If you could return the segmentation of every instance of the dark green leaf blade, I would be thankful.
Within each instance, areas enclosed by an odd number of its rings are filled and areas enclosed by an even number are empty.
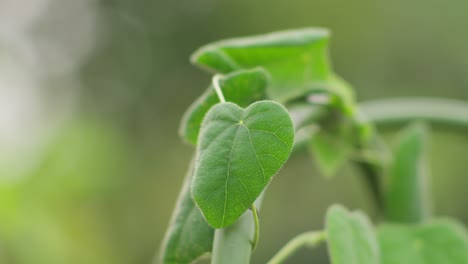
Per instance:
[[[425,154],[427,142],[427,128],[419,123],[411,125],[400,133],[399,141],[394,151],[394,158],[389,173],[389,183],[386,190],[385,200],[386,204],[386,214],[387,220],[392,221],[406,223],[416,223],[426,219],[429,213],[428,204],[427,182],[428,172],[425,161]]]
[[[381,250],[382,260],[382,264],[463,264],[468,263],[468,234],[462,225],[452,220],[444,219],[432,220],[427,223],[419,225],[385,224],[378,228],[378,236]]]
[[[232,103],[221,103],[213,107],[207,114],[203,122],[197,150],[197,163],[192,186],[192,193],[193,197],[209,224],[217,229],[228,226],[236,221],[251,205],[257,198],[272,178],[287,160],[292,149],[294,138],[294,128],[288,112],[282,105],[271,101],[259,101],[244,109]]]
[[[236,71],[223,77],[220,81],[220,86],[227,101],[232,102],[242,107],[246,107],[254,102],[265,98],[265,93],[268,80],[268,75],[262,68],[256,68],[256,69]],[[203,95],[196,100],[189,108],[183,116],[179,132],[180,136],[186,141],[193,144],[197,144],[198,135],[203,118],[211,107],[220,102],[211,84],[210,86]]]
[[[328,210],[326,220],[326,228],[329,252],[333,264],[379,264],[380,262],[379,250],[377,240],[372,226],[367,216],[360,212],[348,212],[343,206],[335,205]]]
[[[211,252],[214,235],[214,230],[206,222],[191,197],[190,190],[190,184],[192,180],[194,161],[191,164],[182,189],[168,229],[165,236],[161,249],[160,264],[188,264],[206,253]]]
[[[328,46],[329,33],[326,29],[306,28],[297,30],[276,32],[263,35],[225,40],[206,45],[194,53],[191,58],[192,62],[212,71],[226,73],[241,69],[247,69],[259,66],[264,68],[272,75],[272,82],[268,92],[269,96],[276,101],[283,102],[303,95],[317,86],[317,83],[326,82],[331,74],[327,50]]]

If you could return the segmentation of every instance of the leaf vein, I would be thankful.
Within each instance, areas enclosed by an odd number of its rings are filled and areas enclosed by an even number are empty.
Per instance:
[[[233,140],[230,152],[230,154],[228,162],[227,175],[225,183],[225,194],[224,205],[222,221],[222,226],[224,226],[225,220],[227,203],[228,193],[228,186],[230,175],[230,167],[232,159],[232,156],[236,140],[238,136],[238,132],[239,132],[241,126],[238,126]]]
[[[222,132],[218,134],[209,142],[207,146],[201,149],[202,150],[206,150],[213,145],[213,143],[218,141],[221,137],[221,135],[227,134],[225,133],[229,131],[230,131],[229,128],[230,127],[226,127],[223,132]]]
[[[249,140],[255,155],[258,162],[262,171],[263,177],[263,181],[265,184],[266,180],[266,176],[265,171],[257,153],[253,144],[250,131],[246,126],[243,126],[247,131],[249,138]]]
[[[276,138],[289,148],[292,146],[289,145],[275,133],[270,131],[256,129],[252,129],[249,131],[256,132],[260,132],[274,135]]]

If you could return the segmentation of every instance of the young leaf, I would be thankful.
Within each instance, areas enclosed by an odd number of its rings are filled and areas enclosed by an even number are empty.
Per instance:
[[[369,220],[362,212],[348,212],[343,206],[335,205],[328,210],[326,218],[326,228],[329,252],[333,264],[379,264],[380,262],[379,250],[376,236]]]
[[[461,264],[468,263],[468,234],[462,225],[452,220],[433,220],[425,224],[419,225],[384,224],[378,228],[378,236],[381,250],[382,260],[382,264]]]
[[[320,130],[311,137],[309,148],[313,155],[317,165],[321,172],[326,176],[333,176],[351,156],[367,148],[369,142],[373,135],[372,131],[372,126],[362,117],[357,108],[352,88],[344,81],[334,74],[324,87],[324,90],[316,90],[316,92],[323,92],[326,94],[318,94],[314,93],[308,95],[307,101],[313,105],[324,105],[328,110],[327,116],[320,121]]]
[[[416,124],[405,129],[400,135],[399,141],[394,152],[394,160],[389,172],[390,176],[385,198],[386,206],[386,214],[387,220],[396,222],[411,223],[419,222],[428,217],[428,213],[427,180],[427,170],[424,157],[427,139],[427,131],[426,127],[420,124]]]
[[[302,96],[312,89],[316,87],[318,83],[326,82],[330,76],[330,67],[327,53],[329,34],[328,30],[311,28],[297,30],[276,32],[264,35],[226,40],[213,43],[202,47],[192,55],[192,62],[212,71],[226,73],[241,69],[247,69],[260,66],[266,69],[272,75],[272,82],[268,92],[269,96],[276,101],[282,102]]]
[[[337,75],[333,74],[327,83],[326,87],[326,91],[328,91],[334,98],[334,102],[332,102],[339,110],[347,116],[352,117],[356,114],[357,108],[356,104],[354,91],[351,85],[347,83],[347,82]]]
[[[213,107],[207,114],[203,122],[199,138],[196,167],[192,187],[192,194],[195,201],[200,208],[208,223],[215,228],[220,228],[231,225],[246,211],[257,198],[272,178],[287,160],[292,149],[294,138],[294,128],[288,112],[282,105],[271,101],[259,101],[244,109],[232,103],[220,103]]]
[[[192,162],[185,180],[174,212],[161,249],[160,264],[186,264],[190,263],[207,252],[211,253],[214,235],[214,230],[208,225],[193,201],[190,194],[190,184],[192,179],[194,162]]]
[[[266,72],[260,68],[249,70],[245,70],[237,71],[227,75],[220,80],[220,86],[227,101],[232,102],[242,107],[246,107],[254,102],[265,98],[265,92],[268,81],[268,77]],[[205,115],[211,107],[220,102],[212,86],[210,86],[203,95],[196,100],[189,108],[184,115],[180,126],[179,133],[184,140],[195,145],[197,142],[199,132],[202,121]]]
[[[313,134],[310,140],[309,148],[320,171],[327,177],[334,175],[339,168],[346,162],[349,156],[354,150],[353,141],[355,141],[353,137],[354,133],[354,126],[341,122],[334,124],[332,124],[331,127],[323,126],[320,130]]]

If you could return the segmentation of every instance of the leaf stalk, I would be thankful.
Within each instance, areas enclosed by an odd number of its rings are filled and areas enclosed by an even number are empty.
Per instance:
[[[226,102],[226,101],[220,86],[220,81],[223,76],[219,74],[217,74],[213,77],[212,82],[213,86],[216,92],[219,99],[222,103]]]
[[[283,263],[286,259],[299,250],[300,248],[308,246],[309,247],[314,247],[318,245],[322,242],[326,240],[326,231],[311,231],[304,233],[300,234],[292,239],[282,248],[275,254],[271,260],[266,263],[269,264],[279,264]]]

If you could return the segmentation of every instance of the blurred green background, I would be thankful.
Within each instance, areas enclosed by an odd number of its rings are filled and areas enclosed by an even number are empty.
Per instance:
[[[193,150],[179,141],[177,133],[179,120],[190,103],[206,89],[211,77],[190,65],[187,57],[199,46],[218,39],[262,33],[291,28],[317,26],[329,28],[333,34],[330,53],[335,71],[355,86],[359,100],[420,95],[468,100],[468,66],[467,1],[405,0],[379,1],[319,0],[304,1],[246,0],[100,0],[0,0],[0,263],[13,264],[72,263],[127,264],[151,263],[160,245]],[[375,210],[364,185],[349,166],[331,181],[321,178],[309,156],[304,154],[294,156],[270,186],[261,214],[261,242],[253,257],[253,263],[263,263],[291,237],[302,231],[321,228],[325,210],[332,203],[340,202],[351,208],[362,208],[375,218]],[[466,204],[468,139],[466,131],[453,131],[433,126],[431,149],[432,190],[435,214],[458,217],[468,225],[468,208]],[[312,251],[303,250],[287,263],[327,263],[325,247]],[[390,142],[393,138],[390,130],[386,135]]]

